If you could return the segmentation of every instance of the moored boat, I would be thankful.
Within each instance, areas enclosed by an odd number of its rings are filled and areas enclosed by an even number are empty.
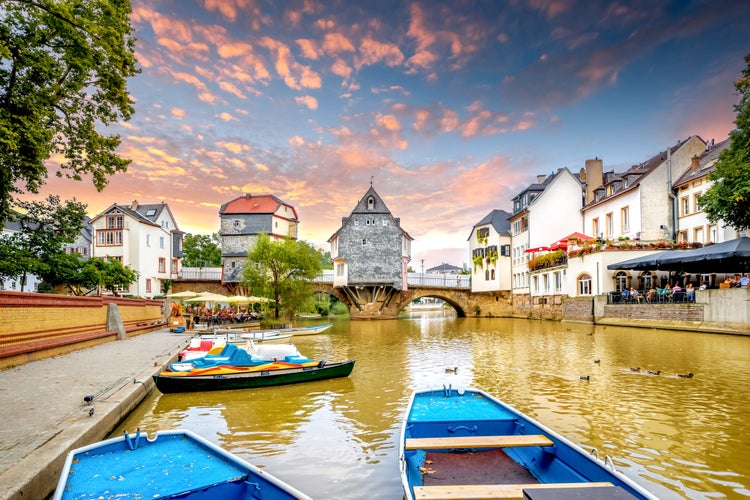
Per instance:
[[[289,334],[294,336],[309,335],[313,335],[318,334],[332,327],[332,323],[325,324],[304,327],[299,327],[283,328],[256,330],[250,329],[223,329],[219,328],[214,330],[214,333],[219,334],[235,334],[240,336],[251,335],[269,336],[275,334]]]
[[[486,393],[477,389],[458,390],[446,387],[437,390],[419,391],[412,394],[402,425],[399,449],[401,480],[407,500],[516,498],[532,500],[540,498],[580,498],[645,499],[656,500],[655,496],[614,468],[610,461],[609,465],[536,421]]]
[[[161,498],[203,500],[219,498],[230,500],[237,499],[262,498],[266,500],[311,499],[302,492],[188,430],[158,431],[152,440],[141,434],[139,429],[133,437],[126,432],[122,437],[105,440],[71,451],[67,457],[52,500],[60,500],[90,498]]]
[[[310,359],[302,355],[293,344],[282,344],[256,345],[251,341],[247,341],[245,346],[241,347],[237,344],[231,343],[224,345],[220,352],[213,354],[209,353],[201,357],[169,363],[169,371],[186,372],[196,369],[205,369],[219,366],[250,367],[264,365],[271,362],[280,361],[297,364],[312,363]]]
[[[163,393],[193,392],[227,390],[254,388],[301,383],[349,376],[353,369],[355,361],[351,360],[343,362],[331,363],[322,360],[317,363],[300,365],[281,362],[275,362],[260,366],[248,367],[233,367],[223,366],[215,367],[205,371],[195,370],[188,372],[163,372],[153,376],[157,388]]]

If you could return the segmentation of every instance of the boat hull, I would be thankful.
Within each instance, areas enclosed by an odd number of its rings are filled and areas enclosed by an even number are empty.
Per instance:
[[[236,499],[261,498],[270,500],[309,499],[307,495],[188,430],[159,431],[153,439],[149,439],[139,431],[133,436],[128,435],[103,441],[71,451],[67,457],[53,499],[58,500],[89,498],[163,498],[199,500],[220,498],[229,500]]]
[[[164,394],[173,393],[215,391],[256,388],[301,383],[349,376],[353,369],[355,361],[350,360],[345,362],[324,364],[323,366],[299,366],[239,373],[200,375],[195,376],[169,372],[165,372],[153,376],[156,386]]]
[[[605,488],[597,492],[605,496],[605,489],[612,490],[626,498],[655,499],[647,490],[578,446],[532,419],[482,391],[472,389],[463,391],[444,388],[440,390],[415,392],[412,396],[402,425],[399,452],[402,483],[406,499],[429,498],[503,498],[508,494],[507,498],[523,498],[524,493],[540,488],[560,488],[572,493],[571,488],[589,491],[592,487]]]

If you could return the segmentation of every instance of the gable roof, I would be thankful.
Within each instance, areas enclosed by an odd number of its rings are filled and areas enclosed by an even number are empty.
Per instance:
[[[394,217],[372,185],[371,185],[352,211],[349,217],[343,217],[341,227],[326,241],[331,242],[350,221],[351,215],[356,214],[384,214],[389,216],[393,221],[395,225],[409,241],[414,239],[408,233],[401,228],[399,218]],[[372,204],[369,203],[372,198]]]
[[[291,219],[298,220],[295,208],[275,196],[270,194],[254,195],[248,193],[222,205],[219,211],[219,215],[230,214],[273,214],[282,206],[287,206],[292,210],[293,216]]]
[[[583,206],[582,211],[606,202],[627,192],[631,192],[639,187],[643,179],[654,171],[691,139],[695,137],[702,141],[699,136],[690,136],[664,151],[658,153],[642,163],[633,165],[623,173],[616,174],[613,172],[608,172],[604,174],[603,183],[595,188],[595,191],[605,190],[607,185],[612,185],[616,188],[611,195],[596,199],[596,198]]]
[[[713,140],[709,143],[706,149],[701,155],[699,159],[699,165],[697,169],[690,168],[673,183],[675,188],[690,182],[694,180],[708,175],[715,170],[715,164],[723,150],[730,146],[730,139],[728,138],[714,145]]]
[[[498,234],[505,235],[509,235],[511,226],[509,219],[512,215],[502,209],[494,209],[472,227],[475,228],[485,225],[490,224]],[[470,234],[469,238],[471,238]]]
[[[125,205],[113,204],[89,220],[88,223],[91,224],[96,220],[106,215],[114,213],[121,213],[129,216],[135,219],[139,222],[153,226],[162,227],[157,221],[165,210],[168,214],[173,224],[173,228],[166,228],[169,232],[176,233],[182,233],[178,227],[177,221],[174,217],[166,202],[151,204],[139,204],[135,199],[129,206]]]

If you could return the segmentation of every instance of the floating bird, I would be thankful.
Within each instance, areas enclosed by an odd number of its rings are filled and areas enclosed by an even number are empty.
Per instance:
[[[686,374],[682,374],[678,373],[677,376],[677,377],[684,378],[693,378],[694,374],[691,372],[690,372]]]
[[[581,380],[588,381],[590,380],[590,376],[588,375],[584,376],[580,376],[579,379]]]
[[[88,413],[91,418],[94,414],[94,408],[90,408]]]
[[[635,372],[640,372],[641,368],[639,367],[632,367],[631,366],[630,371]]]
[[[92,395],[88,395],[83,397],[84,402],[90,405],[93,401],[94,400],[94,396]]]
[[[458,367],[454,367],[452,368],[447,368],[445,369],[445,373],[457,373],[458,369]]]
[[[600,363],[600,359],[595,359],[594,362],[595,364],[599,364]]]
[[[659,370],[655,371],[649,370],[647,370],[647,373],[651,375],[660,375],[661,371]]]

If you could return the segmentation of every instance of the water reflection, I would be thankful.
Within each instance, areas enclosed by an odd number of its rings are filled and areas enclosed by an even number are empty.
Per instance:
[[[273,388],[196,394],[153,395],[130,416],[117,432],[139,428],[149,431],[182,427],[191,429],[296,486],[316,498],[403,498],[398,475],[397,434],[408,397],[412,389],[445,385],[483,388],[578,443],[610,456],[618,467],[662,498],[736,498],[750,495],[750,449],[745,438],[750,432],[748,385],[750,378],[750,338],[522,320],[460,318],[424,314],[417,317],[388,321],[358,322],[336,321],[333,328],[320,335],[293,339],[300,350],[312,358],[358,360],[350,378]],[[689,371],[696,374],[692,379],[676,377]]]

